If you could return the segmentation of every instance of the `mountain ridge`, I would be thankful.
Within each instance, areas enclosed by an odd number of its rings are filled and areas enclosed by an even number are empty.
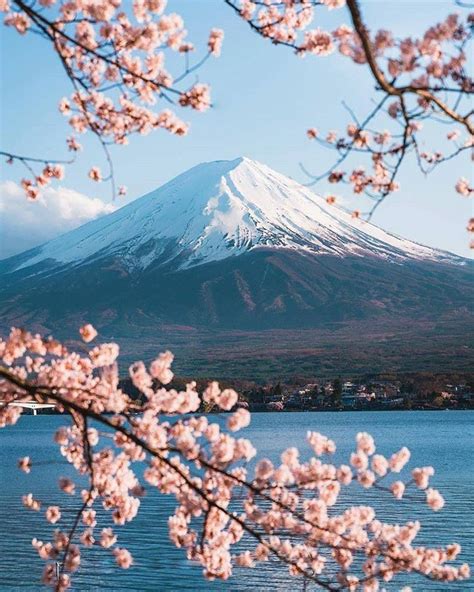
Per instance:
[[[15,325],[68,339],[84,322],[92,322],[103,338],[119,341],[126,360],[139,359],[169,346],[185,359],[189,369],[202,363],[208,374],[252,374],[253,353],[259,352],[259,359],[273,359],[267,370],[275,375],[283,363],[294,368],[310,354],[314,368],[368,367],[367,350],[379,370],[412,368],[415,363],[419,370],[441,366],[445,371],[474,364],[473,324],[474,269],[468,260],[392,236],[374,226],[356,221],[306,188],[260,164],[246,159],[200,164],[156,190],[113,213],[85,225],[32,250],[0,262],[0,333]]]
[[[52,260],[60,264],[78,265],[84,261],[114,254],[120,255],[129,269],[145,269],[158,259],[177,259],[179,268],[183,269],[240,254],[259,247],[285,248],[335,256],[377,256],[392,260],[423,259],[459,264],[466,264],[461,257],[400,238],[364,221],[353,220],[349,214],[332,205],[307,188],[261,164],[244,157],[228,161],[215,161],[198,165],[176,177],[164,185],[114,212],[84,225],[29,251],[6,260],[10,271],[24,270]]]

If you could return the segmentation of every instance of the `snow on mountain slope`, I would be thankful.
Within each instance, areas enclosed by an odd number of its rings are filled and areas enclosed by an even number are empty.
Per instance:
[[[159,188],[115,212],[65,234],[28,253],[24,253],[11,271],[27,268],[45,261],[76,265],[103,257],[120,256],[130,269],[144,269],[159,258],[161,262],[175,259],[181,269],[243,253],[247,250],[265,246],[303,250],[318,254],[372,256],[391,260],[418,259],[462,263],[462,258],[396,237],[371,224],[352,219],[350,215],[333,206],[307,188],[259,163],[244,157],[229,161],[219,161],[198,165]]]

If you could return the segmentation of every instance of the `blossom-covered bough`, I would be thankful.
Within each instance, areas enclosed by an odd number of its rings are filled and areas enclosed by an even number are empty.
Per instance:
[[[321,145],[336,150],[337,156],[333,165],[326,171],[316,174],[307,172],[313,184],[324,179],[336,184],[347,183],[355,194],[364,194],[371,199],[370,209],[365,212],[354,210],[354,218],[364,214],[369,219],[388,194],[398,189],[397,175],[404,160],[409,154],[413,155],[421,171],[426,174],[442,163],[449,161],[467,151],[472,151],[474,132],[473,108],[470,101],[474,88],[467,64],[474,23],[474,14],[450,14],[443,20],[432,25],[419,37],[397,38],[389,29],[370,30],[364,20],[358,0],[223,0],[246,21],[254,31],[275,44],[290,47],[299,55],[328,56],[337,50],[355,64],[366,66],[374,80],[375,90],[373,105],[365,116],[360,118],[345,104],[350,118],[344,133],[330,130],[321,133],[315,128],[307,129],[307,136]],[[313,25],[321,11],[344,8],[348,21],[330,32]],[[455,184],[456,191],[463,196],[473,195],[474,189],[466,178],[462,177]],[[437,131],[439,148],[425,149],[426,140],[430,146]],[[335,195],[328,195],[329,204],[336,201]],[[467,4],[458,2],[458,8],[468,8]],[[454,126],[447,130],[443,124]],[[423,138],[424,129],[429,133]],[[355,165],[360,158],[363,162]]]
[[[171,352],[162,353],[147,367],[140,361],[129,368],[130,378],[142,397],[133,399],[120,389],[117,361],[119,349],[115,343],[98,344],[80,353],[68,350],[62,343],[14,328],[7,339],[0,342],[0,428],[17,423],[22,408],[11,404],[31,399],[43,403],[53,403],[66,420],[53,436],[64,458],[78,472],[77,480],[62,476],[57,484],[66,496],[76,496],[78,508],[73,517],[29,492],[22,498],[26,508],[44,513],[46,520],[57,526],[48,542],[33,538],[32,544],[45,563],[43,582],[57,590],[67,590],[86,550],[95,545],[112,554],[121,569],[133,566],[133,556],[118,541],[117,528],[136,518],[145,490],[155,490],[176,499],[175,513],[169,517],[169,535],[172,542],[185,550],[189,559],[202,564],[204,576],[211,579],[228,579],[236,566],[250,569],[272,558],[287,566],[290,574],[325,590],[375,591],[402,572],[446,583],[469,578],[469,566],[455,561],[461,548],[455,543],[442,547],[429,548],[415,544],[420,522],[411,520],[401,524],[386,523],[369,505],[356,505],[356,486],[363,492],[372,488],[397,500],[404,498],[426,502],[434,512],[443,509],[444,501],[440,493],[429,485],[432,467],[413,468],[409,479],[402,480],[399,474],[411,458],[406,447],[387,458],[377,453],[374,440],[368,433],[357,433],[355,449],[346,465],[331,464],[327,459],[336,449],[334,442],[315,431],[306,436],[312,454],[304,461],[295,447],[282,451],[280,464],[256,457],[257,452],[250,441],[236,434],[250,423],[250,412],[239,406],[237,393],[212,383],[200,394],[193,381],[181,392],[166,386],[173,380]],[[203,408],[227,411],[224,424],[201,412]],[[27,473],[36,471],[34,458],[26,457],[19,460],[19,468]],[[91,324],[80,329],[83,340],[88,343],[98,336]],[[343,502],[339,493],[348,488],[351,505]]]
[[[469,4],[459,1],[454,3],[463,14],[454,13],[428,27],[420,37],[396,37],[389,29],[369,30],[357,0],[222,0],[249,24],[253,31],[277,44],[291,48],[299,55],[327,56],[336,51],[369,71],[375,85],[373,104],[368,113],[359,118],[344,102],[350,118],[344,132],[329,130],[320,133],[314,126],[307,130],[308,137],[337,152],[333,165],[318,174],[308,173],[312,184],[324,180],[341,186],[347,184],[354,194],[368,196],[370,206],[352,210],[353,216],[369,219],[387,196],[399,188],[398,176],[406,156],[412,156],[423,174],[472,150],[474,133],[473,109],[470,100],[474,87],[467,61],[474,23],[474,15],[468,13]],[[157,129],[165,129],[174,134],[185,135],[189,126],[169,108],[160,108],[164,103],[204,111],[211,105],[209,85],[197,82],[187,86],[188,75],[198,69],[210,55],[219,56],[224,31],[211,28],[204,57],[191,66],[188,57],[195,47],[188,41],[183,19],[177,13],[165,13],[166,0],[135,0],[127,4],[119,0],[0,0],[0,11],[4,13],[4,23],[22,35],[36,33],[50,42],[74,88],[72,96],[61,100],[59,107],[76,133],[92,132],[103,146],[109,170],[104,176],[98,166],[90,167],[89,176],[94,181],[111,179],[113,195],[125,193],[126,187],[115,188],[113,165],[109,152],[110,144],[125,144],[133,133],[145,134]],[[18,161],[27,167],[30,176],[21,183],[29,198],[36,199],[45,184],[63,177],[65,161],[44,160],[2,151],[10,163]],[[348,20],[329,32],[314,24],[321,10],[343,9]],[[182,72],[172,75],[167,66],[168,53],[183,54],[186,63]],[[474,190],[465,175],[455,181],[455,189],[462,196],[473,196]],[[72,136],[66,141],[74,156],[82,145]],[[330,204],[337,202],[336,195],[327,195]],[[474,230],[474,219],[470,219],[468,230]],[[156,102],[161,106],[157,112],[153,106]]]
[[[441,494],[429,485],[432,467],[413,468],[407,481],[398,475],[410,459],[405,447],[388,458],[376,453],[374,441],[367,433],[357,434],[356,447],[346,466],[330,463],[326,458],[335,452],[335,443],[317,432],[307,434],[311,456],[306,461],[294,447],[283,451],[279,465],[258,457],[251,441],[236,434],[250,423],[250,413],[238,404],[238,394],[213,382],[201,394],[193,381],[182,392],[170,388],[172,353],[161,354],[148,368],[141,361],[130,366],[130,377],[141,398],[132,398],[119,387],[118,344],[108,343],[71,351],[58,341],[14,329],[6,340],[0,340],[0,428],[17,423],[25,401],[54,404],[66,422],[53,436],[67,462],[77,471],[77,480],[61,476],[57,487],[78,502],[73,520],[59,507],[26,492],[22,501],[28,509],[44,512],[46,520],[57,527],[48,542],[33,538],[33,546],[45,563],[43,582],[59,591],[67,589],[86,549],[96,545],[111,553],[121,569],[133,566],[132,554],[118,542],[117,528],[136,518],[145,489],[175,497],[176,508],[168,523],[171,542],[185,550],[189,559],[201,564],[207,579],[228,579],[236,566],[250,568],[273,558],[288,566],[290,574],[325,590],[375,591],[402,572],[444,582],[469,578],[469,566],[456,562],[460,545],[431,548],[414,545],[420,523],[389,524],[368,505],[345,505],[342,494],[375,489],[396,500],[424,501],[436,512],[445,505]],[[472,148],[473,123],[465,104],[473,85],[464,68],[472,20],[451,16],[418,39],[396,40],[387,30],[369,34],[356,0],[347,0],[352,26],[341,25],[334,33],[309,28],[316,7],[337,8],[347,4],[342,0],[224,0],[260,34],[304,54],[329,55],[335,48],[358,64],[367,64],[383,96],[366,119],[349,124],[346,135],[330,131],[324,140],[313,127],[307,135],[339,151],[338,162],[321,177],[335,183],[348,182],[356,193],[368,193],[374,200],[372,211],[396,186],[396,177],[404,157],[411,152],[425,171]],[[111,180],[114,196],[116,191],[109,145],[126,143],[131,135],[162,129],[183,136],[189,127],[164,103],[204,111],[211,105],[209,86],[198,82],[187,86],[186,79],[211,55],[220,55],[223,32],[212,28],[204,57],[191,66],[188,56],[193,49],[180,15],[165,12],[166,0],[4,0],[0,0],[5,24],[21,34],[38,34],[51,44],[73,86],[73,96],[62,99],[59,106],[75,133],[92,132],[103,146],[110,169],[105,175],[94,165],[88,173],[92,181]],[[30,172],[22,184],[29,199],[37,199],[42,186],[64,177],[64,165],[69,163],[4,152],[9,162],[20,161]],[[458,126],[447,134],[455,148],[447,154],[422,152],[419,137],[422,121],[437,122],[438,116]],[[368,156],[374,165],[371,175],[360,168],[340,170],[353,154]],[[174,77],[165,66],[166,53],[184,54],[185,69]],[[395,133],[372,128],[385,113],[399,129]],[[201,412],[214,409],[227,411],[224,425]],[[94,328],[88,324],[80,330],[85,344],[98,337]],[[20,458],[18,467],[28,473],[35,470],[34,458]],[[461,178],[455,187],[463,196],[473,193],[467,181]],[[82,149],[75,135],[66,142],[73,155]]]
[[[116,0],[0,0],[0,12],[4,12],[4,23],[23,35],[37,34],[50,43],[73,87],[73,94],[60,100],[59,111],[68,118],[73,131],[78,134],[90,131],[96,136],[104,150],[109,169],[104,176],[98,166],[92,166],[88,176],[94,181],[111,180],[113,196],[125,193],[125,187],[115,188],[113,164],[109,151],[110,144],[126,144],[133,133],[146,134],[158,128],[179,136],[187,134],[189,126],[170,108],[176,105],[204,111],[211,106],[209,85],[197,82],[189,84],[189,75],[197,70],[211,55],[220,56],[223,34],[220,29],[211,29],[207,43],[207,51],[201,59],[192,65],[188,56],[194,51],[194,45],[187,40],[187,32],[182,17],[175,13],[165,13],[166,0],[135,0],[133,4]],[[37,199],[41,189],[53,179],[61,179],[64,175],[64,164],[70,164],[72,160],[53,161],[1,151],[9,163],[17,161],[26,166],[30,176],[21,182],[29,199]],[[184,56],[185,64],[182,70],[173,75],[167,68],[167,56],[175,52]],[[74,155],[82,148],[75,135],[67,138],[67,147]],[[157,102],[160,106],[159,111],[152,108]]]

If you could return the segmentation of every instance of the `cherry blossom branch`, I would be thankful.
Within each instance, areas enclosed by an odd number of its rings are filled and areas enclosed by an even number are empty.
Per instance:
[[[173,357],[169,351],[159,355],[147,369],[141,361],[130,366],[131,381],[144,397],[140,408],[119,389],[116,360],[119,348],[114,344],[97,345],[81,357],[54,340],[48,340],[14,329],[7,341],[0,341],[0,398],[0,427],[16,422],[22,410],[9,404],[29,399],[56,404],[59,411],[73,416],[73,426],[60,428],[54,436],[63,456],[81,474],[88,474],[89,489],[83,491],[83,503],[69,532],[56,531],[54,542],[33,541],[33,545],[47,562],[60,554],[64,557],[58,578],[52,563],[47,563],[42,580],[59,590],[66,589],[80,561],[80,546],[93,546],[97,514],[91,507],[100,498],[118,526],[134,519],[143,487],[132,469],[132,463],[145,462],[144,480],[164,494],[174,495],[178,504],[169,522],[171,542],[186,549],[189,557],[201,563],[208,578],[228,578],[234,565],[248,568],[272,556],[288,567],[291,575],[304,577],[325,590],[351,590],[360,585],[375,585],[378,579],[409,571],[430,579],[446,581],[468,577],[468,567],[447,565],[459,552],[459,546],[448,546],[433,564],[431,551],[411,546],[420,526],[415,522],[395,526],[379,523],[372,508],[357,506],[341,510],[335,507],[341,488],[355,481],[364,489],[374,487],[402,499],[406,487],[413,483],[425,493],[428,505],[437,511],[445,504],[439,492],[427,486],[432,467],[413,468],[411,480],[381,485],[387,474],[399,473],[410,457],[405,447],[388,458],[375,454],[375,443],[368,434],[357,434],[357,449],[351,456],[349,465],[336,466],[322,462],[321,456],[334,453],[335,443],[318,433],[308,432],[308,442],[315,456],[301,463],[297,449],[284,450],[278,467],[265,458],[256,463],[254,479],[249,478],[247,463],[256,453],[250,441],[230,435],[249,424],[250,414],[240,407],[226,417],[227,430],[203,416],[194,414],[202,404],[230,411],[237,403],[239,395],[212,382],[200,396],[192,382],[181,392],[159,386],[169,384],[173,376],[170,368]],[[98,448],[100,433],[87,425],[91,420],[111,431],[114,447]],[[119,566],[128,568],[134,561],[127,549],[114,547],[113,553]],[[255,549],[232,555],[231,550],[245,535],[255,542]],[[109,548],[114,546],[117,538],[110,529],[103,529],[98,545]],[[61,519],[60,507],[49,506],[45,518],[54,523]],[[88,324],[79,331],[86,342],[93,340],[97,332]],[[27,507],[37,511],[41,504],[30,493],[22,498]],[[348,569],[356,557],[362,562],[362,574],[357,576]],[[73,494],[75,485],[68,479],[60,479],[60,486],[66,493]],[[29,473],[33,464],[28,457],[20,460],[20,468]],[[79,545],[73,542],[81,520],[87,527],[79,537]],[[167,421],[165,415],[176,415],[174,421]]]
[[[399,87],[395,87],[387,81],[384,75],[378,66],[373,50],[372,44],[369,38],[367,28],[363,22],[359,6],[357,0],[346,0],[353,24],[361,41],[368,64],[375,79],[380,86],[388,95],[400,97],[404,94],[415,94],[433,103],[444,113],[450,118],[466,127],[467,131],[474,136],[474,125],[468,118],[457,113],[444,103],[435,95],[425,88],[417,88],[412,85],[408,85]],[[472,89],[468,93],[472,94]]]
[[[210,508],[215,508],[227,515],[230,519],[235,521],[249,534],[265,547],[282,562],[292,566],[306,578],[318,584],[321,588],[329,590],[346,590],[346,584],[332,585],[299,568],[297,563],[290,561],[269,543],[254,529],[208,497],[177,467],[171,463],[157,451],[152,449],[142,440],[121,426],[111,422],[103,416],[77,406],[50,389],[25,383],[0,366],[0,376],[28,392],[29,396],[35,398],[39,395],[39,401],[53,400],[58,403],[66,410],[71,409],[73,413],[79,413],[84,420],[84,427],[81,431],[87,443],[88,467],[92,473],[93,465],[87,433],[87,418],[90,417],[110,428],[118,431],[153,456],[168,464],[171,470],[176,472],[195,492],[203,498]],[[313,522],[306,519],[302,514],[271,496],[266,495],[265,490],[257,487],[251,483],[240,479],[220,468],[210,464],[200,457],[198,460],[200,465],[235,481],[255,494],[289,512],[312,528],[329,533],[330,531]],[[63,555],[60,574],[63,574],[64,567],[68,562],[68,552],[82,515],[92,497],[92,493],[94,489],[93,477],[91,473],[91,483],[83,504],[77,514],[67,538],[68,542]],[[353,552],[352,541],[339,534],[339,538],[350,546],[338,545],[329,545],[334,549]],[[207,522],[209,515],[208,510],[204,521],[201,542],[205,539]],[[373,579],[373,574],[359,580],[359,584]],[[390,488],[373,484],[382,491],[391,492]],[[309,480],[300,485],[306,489],[312,484]],[[383,553],[385,557],[396,561],[396,558],[387,553]],[[418,574],[431,579],[429,575],[415,569]],[[60,577],[56,589],[62,590]],[[386,570],[380,569],[377,574],[383,576]]]
[[[202,66],[211,57],[220,55],[224,32],[218,29],[211,29],[207,44],[207,53],[195,64],[190,66],[188,55],[195,47],[184,39],[187,34],[181,17],[176,14],[163,14],[166,3],[162,0],[136,1],[130,14],[120,11],[121,0],[104,0],[94,3],[70,2],[51,0],[44,2],[17,0],[5,0],[0,6],[0,12],[6,12],[4,24],[13,27],[21,34],[32,32],[38,34],[52,44],[74,88],[71,100],[64,98],[60,104],[60,111],[69,118],[69,123],[77,133],[92,131],[102,146],[110,172],[104,176],[96,165],[89,170],[89,177],[95,181],[110,180],[114,199],[116,194],[113,164],[108,147],[110,143],[124,144],[133,133],[145,134],[156,129],[164,129],[176,135],[186,135],[189,126],[168,109],[157,113],[148,106],[161,99],[171,104],[203,111],[211,106],[209,86],[197,82],[183,91],[177,85]],[[183,54],[186,61],[185,71],[174,79],[165,68],[165,49]],[[30,199],[38,197],[43,182],[40,176],[31,171],[33,177],[21,183]],[[79,150],[80,146],[76,140],[68,140],[69,149]],[[58,5],[54,12],[48,12],[47,8]],[[124,188],[119,188],[119,195],[125,192]],[[132,23],[132,16],[136,21],[136,25]]]
[[[321,174],[310,173],[307,167],[299,165],[310,178],[309,186],[323,180],[350,185],[355,195],[365,195],[375,203],[364,216],[369,220],[386,197],[399,188],[397,180],[403,163],[412,151],[422,173],[427,174],[441,164],[458,156],[463,150],[455,150],[446,155],[437,150],[433,153],[420,151],[417,137],[424,123],[457,124],[467,135],[462,149],[472,149],[474,138],[473,109],[463,110],[463,105],[474,93],[474,83],[464,68],[472,36],[474,16],[469,14],[463,22],[457,14],[448,15],[446,19],[429,27],[419,39],[408,37],[398,39],[388,30],[369,31],[357,0],[323,0],[319,2],[292,0],[284,3],[270,0],[264,3],[257,3],[250,0],[223,0],[229,7],[249,24],[253,31],[275,44],[291,48],[299,55],[329,56],[337,48],[342,55],[356,64],[366,66],[375,84],[375,91],[382,93],[384,105],[386,99],[395,99],[384,113],[392,123],[401,125],[403,132],[400,136],[382,128],[384,118],[381,104],[360,123],[355,114],[349,111],[355,122],[348,123],[345,134],[330,130],[325,138],[314,128],[308,129],[307,136],[324,146],[334,149],[338,154],[334,163]],[[315,9],[323,6],[330,10],[346,6],[351,24],[342,24],[332,32],[310,27],[315,17]],[[474,189],[465,177],[456,182],[455,191],[464,196],[474,195]],[[373,168],[367,173],[363,166],[352,167],[351,162],[358,155],[366,156]],[[447,133],[447,140],[452,141],[460,134],[458,129]],[[336,195],[329,195],[326,200],[331,204],[337,201]],[[354,209],[353,217],[359,217],[361,212]]]
[[[297,562],[288,559],[264,539],[264,537],[237,516],[207,496],[203,490],[197,487],[193,481],[177,466],[170,461],[158,451],[150,448],[148,444],[121,426],[109,421],[107,418],[88,409],[83,408],[62,397],[52,389],[34,385],[19,379],[6,368],[0,365],[0,376],[26,392],[35,399],[39,396],[39,401],[54,401],[60,404],[64,409],[80,414],[84,421],[83,436],[86,440],[89,458],[88,465],[91,472],[93,467],[87,435],[87,417],[121,433],[128,439],[168,466],[175,473],[212,508],[216,509],[227,516],[261,544],[265,546],[277,559],[295,568],[295,570],[314,582],[320,587],[327,590],[337,590],[342,589],[320,579],[313,574],[300,568]],[[63,589],[63,580],[64,567],[68,562],[68,553],[75,533],[78,527],[82,515],[91,500],[94,489],[93,477],[91,473],[90,487],[83,504],[77,513],[72,526],[67,537],[68,542],[64,551],[59,578],[54,588],[59,592]],[[232,475],[199,459],[199,463],[212,470],[223,474],[227,477],[233,479]],[[249,483],[239,480],[241,484],[256,491]],[[203,530],[203,538],[205,538],[205,530]],[[206,519],[204,525],[208,524]]]

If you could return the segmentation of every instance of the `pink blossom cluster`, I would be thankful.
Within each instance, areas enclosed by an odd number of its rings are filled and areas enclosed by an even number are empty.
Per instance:
[[[47,186],[51,181],[52,179],[56,179],[60,180],[64,178],[64,167],[59,164],[50,164],[46,163],[41,173],[36,176],[34,180],[24,179],[21,181],[21,185],[26,194],[29,199],[34,200],[38,198],[40,194],[40,188]]]
[[[208,41],[208,46],[210,53],[214,56],[219,57],[221,53],[224,36],[223,30],[215,28],[211,30]]]
[[[428,28],[421,37],[396,39],[391,31],[383,29],[376,30],[370,37],[373,54],[390,79],[397,78],[404,74],[408,77],[404,84],[422,88],[442,84],[449,80],[465,91],[472,90],[473,83],[464,70],[467,58],[463,45],[470,35],[471,14],[463,22],[457,14],[450,14],[442,21]],[[308,0],[288,0],[284,2],[272,0],[257,4],[247,0],[241,0],[231,4],[244,19],[250,22],[259,33],[275,42],[290,45],[300,54],[311,53],[324,56],[330,54],[337,48],[342,55],[348,57],[358,64],[366,64],[367,57],[359,35],[353,26],[343,24],[332,31],[324,31],[319,28],[308,29],[316,16],[315,3]],[[325,0],[321,3],[329,9],[341,8],[346,4],[345,0]],[[420,97],[420,104],[423,108],[427,107]]]
[[[321,145],[334,148],[339,154],[341,163],[351,153],[368,155],[371,168],[370,173],[361,165],[351,168],[346,163],[346,170],[331,167],[325,177],[330,184],[342,183],[350,186],[352,191],[356,195],[366,194],[377,202],[385,196],[398,190],[400,186],[396,178],[400,163],[408,151],[415,151],[421,170],[427,174],[438,165],[452,158],[464,150],[472,149],[472,141],[468,139],[462,144],[457,144],[453,151],[446,153],[439,151],[429,152],[419,149],[420,144],[417,134],[423,127],[420,121],[409,119],[404,133],[396,135],[387,130],[377,131],[362,129],[355,123],[349,123],[344,134],[332,130],[324,136],[314,127],[307,129],[307,135],[310,140],[315,140]],[[462,177],[456,182],[455,189],[461,195],[467,197],[474,195],[474,189],[466,178]],[[390,104],[388,111],[395,119],[399,115],[399,102]],[[449,140],[456,141],[460,135],[459,130],[453,130],[446,135]],[[329,196],[328,203],[335,203],[337,196]]]
[[[180,95],[179,102],[180,106],[189,106],[198,111],[206,111],[210,106],[210,90],[208,85],[197,83],[190,89]]]
[[[92,344],[86,353],[72,352],[56,341],[13,328],[8,338],[0,341],[0,427],[16,423],[22,410],[9,404],[27,399],[51,403],[70,420],[52,435],[62,456],[78,473],[78,483],[69,477],[61,477],[57,486],[65,495],[76,496],[82,501],[74,525],[64,519],[61,506],[37,499],[31,492],[22,497],[25,508],[44,513],[45,519],[56,527],[49,541],[32,540],[33,547],[46,563],[42,582],[58,590],[66,590],[81,563],[82,553],[95,544],[105,549],[120,568],[133,568],[134,559],[127,549],[119,545],[116,529],[137,517],[146,489],[175,497],[175,511],[168,519],[170,541],[184,549],[189,559],[200,563],[208,579],[228,579],[236,567],[251,568],[272,558],[286,565],[291,575],[302,576],[328,589],[335,582],[349,590],[374,591],[400,573],[413,573],[446,583],[470,577],[467,564],[453,564],[461,550],[458,544],[432,548],[414,544],[421,525],[412,519],[400,524],[385,523],[372,507],[355,502],[357,486],[362,497],[369,488],[401,500],[411,488],[410,497],[423,499],[434,512],[442,509],[444,501],[440,493],[430,485],[433,467],[415,467],[405,479],[401,475],[411,457],[406,446],[388,457],[376,452],[376,441],[366,432],[357,433],[355,447],[346,464],[331,463],[330,456],[336,452],[336,443],[317,431],[307,433],[309,450],[304,459],[294,446],[283,451],[277,464],[266,458],[259,458],[251,441],[237,434],[251,422],[250,412],[239,404],[237,392],[211,382],[201,394],[193,381],[182,391],[171,387],[173,354],[164,352],[148,365],[137,361],[128,372],[141,397],[133,399],[119,387],[117,360],[119,349],[115,343]],[[228,411],[225,424],[199,412],[203,408]],[[79,330],[85,344],[94,340],[98,332],[88,323]],[[35,460],[25,456],[17,464],[22,471],[35,474]],[[354,505],[348,505],[340,494],[349,487]],[[101,524],[104,509],[115,528]],[[245,538],[246,550],[239,548]],[[55,561],[62,566],[57,574]]]
[[[76,133],[92,132],[100,141],[106,150],[109,143],[126,144],[131,134],[146,134],[160,128],[177,135],[186,135],[189,125],[168,108],[156,110],[153,105],[165,101],[202,111],[210,106],[209,87],[203,83],[180,88],[187,76],[194,68],[187,61],[182,72],[172,75],[166,68],[167,52],[187,55],[194,50],[194,45],[187,40],[187,31],[182,17],[178,13],[165,12],[166,0],[133,0],[130,11],[127,3],[119,0],[35,0],[26,6],[17,2],[1,0],[0,11],[4,13],[4,24],[23,34],[31,31],[39,34],[52,44],[74,88],[72,96],[61,99],[59,109]],[[213,28],[208,37],[207,56],[220,56],[224,34],[222,30]],[[41,187],[49,180],[44,173],[23,182],[24,191],[32,199],[37,198]],[[72,137],[66,142],[70,151],[77,152],[81,145]],[[101,179],[93,172],[98,167],[93,167],[89,176],[96,181]]]
[[[461,195],[464,196],[468,197],[474,195],[474,189],[466,178],[462,177],[457,182],[455,187],[457,192]]]
[[[289,46],[299,55],[310,54],[328,56],[336,51],[356,64],[364,64],[371,73],[377,89],[383,96],[362,124],[349,124],[346,135],[331,131],[323,138],[313,126],[306,131],[308,138],[338,150],[337,165],[346,160],[346,171],[339,171],[336,177],[332,168],[325,174],[309,175],[315,183],[325,178],[332,183],[342,181],[349,184],[355,195],[366,194],[374,203],[367,214],[368,219],[385,197],[400,188],[396,179],[403,160],[408,153],[414,153],[419,167],[423,173],[428,173],[436,166],[471,148],[474,131],[472,116],[467,100],[474,91],[474,83],[467,70],[467,58],[472,37],[473,15],[450,14],[430,27],[419,37],[397,37],[388,29],[370,30],[364,22],[359,3],[345,0],[324,0],[318,3],[307,0],[266,0],[262,2],[247,0],[227,0],[229,4],[248,22],[253,30],[274,43]],[[459,125],[468,131],[468,140],[445,153],[421,151],[419,147],[423,141],[417,137],[422,121],[433,116]],[[318,9],[337,9],[346,5],[350,23],[342,23],[331,31],[314,25]],[[369,175],[362,166],[350,167],[348,156],[362,153],[370,159],[372,170]],[[465,196],[472,194],[472,188],[463,177],[456,183],[456,191]],[[387,125],[375,120],[378,114],[395,121],[394,132],[382,129]],[[447,139],[455,143],[461,132],[456,129],[448,133]],[[355,210],[352,217],[360,217],[360,210]],[[336,196],[328,197],[329,203],[334,203]],[[391,103],[385,102],[391,96]]]
[[[348,184],[355,195],[368,194],[374,199],[379,199],[399,189],[399,183],[395,180],[396,164],[406,148],[402,138],[392,138],[392,134],[387,130],[375,133],[358,127],[356,123],[349,123],[344,135],[331,130],[325,137],[320,134],[316,128],[310,128],[307,133],[309,139],[318,141],[322,145],[335,148],[344,160],[350,152],[368,154],[371,171],[367,172],[364,166],[360,165],[346,170],[331,168],[325,176],[328,182],[332,184]],[[336,196],[330,195],[326,201],[331,204],[338,200]],[[354,217],[359,217],[358,210],[353,211]],[[408,136],[409,140],[414,136],[413,131]]]

